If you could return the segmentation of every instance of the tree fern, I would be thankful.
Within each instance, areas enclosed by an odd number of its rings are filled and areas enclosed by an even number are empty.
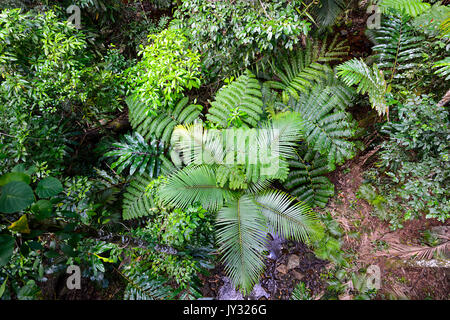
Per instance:
[[[188,98],[186,97],[180,100],[173,109],[157,110],[157,114],[155,115],[151,113],[149,107],[134,96],[130,96],[126,100],[129,110],[129,120],[134,130],[141,135],[148,141],[152,139],[152,136],[161,141],[167,145],[169,143],[171,135],[175,126],[181,124],[189,124],[199,117],[202,107],[198,105],[188,104]]]
[[[305,135],[305,139],[309,147],[327,157],[330,170],[334,169],[336,164],[342,164],[344,161],[353,157],[355,153],[355,144],[347,140],[352,138],[356,129],[355,121],[350,121],[351,117],[347,112],[339,111],[339,99],[331,92],[329,88],[322,86],[317,86],[299,97],[298,101],[291,100],[289,105],[292,110],[300,114],[304,124]]]
[[[378,3],[383,13],[389,12],[389,9],[393,9],[413,17],[417,16],[426,11],[430,8],[430,4],[422,1],[423,0],[382,0]]]
[[[387,87],[383,72],[379,70],[376,64],[374,64],[372,70],[361,60],[355,58],[342,64],[337,67],[338,72],[337,74],[348,86],[357,85],[357,92],[363,94],[367,93],[372,107],[376,109],[379,115],[382,115],[388,113],[388,107],[386,103],[385,96],[387,89]]]
[[[252,127],[256,126],[263,112],[263,108],[261,88],[257,79],[250,71],[246,70],[246,72],[237,79],[228,85],[220,89],[210,107],[206,116],[209,121],[220,128],[225,128],[229,126],[229,118],[231,113],[237,109],[246,114],[243,118],[244,123]]]
[[[391,77],[391,79],[403,79],[408,77],[416,71],[424,52],[422,45],[425,39],[422,35],[417,35],[414,28],[408,20],[403,17],[393,15],[383,20],[381,27],[374,32],[373,40],[375,44],[372,49],[375,53],[375,57],[378,67],[384,71],[386,75]]]
[[[442,77],[445,77],[445,80],[449,80],[450,78],[450,57],[446,57],[446,58],[434,64],[432,68],[437,69],[434,73]]]
[[[298,155],[297,159],[289,161],[290,171],[289,175],[284,184],[285,188],[288,190],[301,201],[313,206],[325,207],[328,201],[328,199],[334,195],[334,186],[325,175],[330,172],[327,159],[318,152],[302,147]]]
[[[301,117],[296,113],[281,113],[274,116],[272,120],[264,122],[257,128],[230,128],[225,131],[209,130],[205,129],[199,124],[187,126],[178,126],[174,131],[172,138],[173,152],[188,165],[193,164],[215,164],[220,166],[216,172],[219,185],[223,186],[228,182],[231,189],[245,189],[248,183],[256,182],[262,179],[284,179],[287,175],[288,166],[286,160],[294,157],[297,143],[302,137],[303,129],[303,123]]]
[[[134,177],[130,184],[127,188],[124,194],[122,215],[125,220],[137,218],[153,214],[157,209],[152,196],[148,193],[147,188],[152,180],[151,176],[143,174],[145,175],[139,175]]]
[[[307,40],[306,48],[290,54],[284,54],[279,58],[280,64],[274,64],[273,69],[274,75],[281,81],[266,81],[264,85],[274,89],[279,89],[283,90],[283,101],[287,101],[289,95],[297,99],[299,96],[299,92],[305,92],[319,81],[327,77],[331,70],[327,63],[334,61],[340,61],[340,57],[347,54],[348,47],[344,46],[345,41],[337,42],[336,36],[327,48],[325,39],[321,47],[318,42],[313,43],[311,40]]]

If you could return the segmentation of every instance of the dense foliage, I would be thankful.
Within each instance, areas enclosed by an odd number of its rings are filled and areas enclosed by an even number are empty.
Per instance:
[[[356,299],[373,299],[377,291],[368,287],[364,274],[351,267],[352,253],[342,245],[344,232],[327,208],[335,194],[336,176],[348,162],[371,149],[378,159],[366,173],[357,194],[373,208],[371,214],[394,230],[402,228],[406,221],[426,219],[435,223],[448,224],[450,203],[449,95],[450,59],[449,7],[438,1],[378,0],[382,17],[379,27],[365,30],[370,52],[354,53],[341,33],[336,33],[336,23],[345,27],[351,10],[366,10],[373,1],[224,0],[146,1],[79,0],[75,1],[14,1],[0,3],[0,299],[33,299],[53,297],[51,283],[65,277],[68,265],[80,266],[83,276],[102,290],[118,284],[119,299],[202,299],[202,281],[212,271],[222,270],[237,290],[248,296],[267,270],[268,246],[274,238],[304,243],[315,256],[331,263],[320,277],[327,285],[324,299],[342,296],[350,282]],[[313,300],[312,291],[301,281],[292,285],[292,300]],[[67,6],[76,5],[81,11],[81,28],[67,20]],[[432,247],[442,245],[437,239]]]

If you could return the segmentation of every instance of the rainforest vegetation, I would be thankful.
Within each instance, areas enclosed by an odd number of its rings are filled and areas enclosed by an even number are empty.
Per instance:
[[[0,0],[0,300],[62,300],[187,300],[210,299],[335,300],[449,299],[450,252],[450,113],[450,1],[391,0]]]

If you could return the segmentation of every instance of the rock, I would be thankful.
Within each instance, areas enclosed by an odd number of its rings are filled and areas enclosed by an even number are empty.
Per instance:
[[[224,283],[220,288],[219,290],[217,299],[220,300],[243,300],[243,297],[241,293],[235,290],[235,289],[228,277],[224,277],[223,279]]]
[[[299,257],[296,255],[290,255],[288,259],[287,269],[290,270],[298,267],[299,265]]]
[[[292,274],[294,277],[295,278],[299,280],[302,280],[304,277],[305,276],[301,273],[297,271],[293,270],[292,273]]]
[[[265,289],[259,283],[255,285],[249,297],[252,300],[259,300],[263,297],[265,297],[267,299],[269,299],[270,295],[271,294],[267,293]]]
[[[286,274],[288,271],[288,269],[286,265],[281,265],[276,268],[276,269],[279,273],[284,274]]]

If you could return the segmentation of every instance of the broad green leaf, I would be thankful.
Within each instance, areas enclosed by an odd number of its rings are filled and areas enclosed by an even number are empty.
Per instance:
[[[7,184],[1,188],[0,203],[0,212],[5,213],[11,213],[18,212],[26,208],[34,202],[35,198],[32,189],[25,182],[21,181],[14,181]]]
[[[24,182],[29,185],[31,183],[31,179],[30,176],[22,172],[12,172],[1,176],[0,179],[0,187],[5,185],[11,182],[16,181],[20,181]]]
[[[34,212],[36,219],[41,220],[43,220],[50,217],[52,213],[52,203],[48,200],[39,200],[32,206],[31,210]]]
[[[63,191],[63,187],[61,183],[58,179],[51,177],[47,177],[39,182],[37,187],[36,190],[36,194],[41,198],[48,198],[54,196]]]
[[[13,253],[15,242],[13,237],[9,235],[0,235],[0,267],[1,267],[7,264]]]

